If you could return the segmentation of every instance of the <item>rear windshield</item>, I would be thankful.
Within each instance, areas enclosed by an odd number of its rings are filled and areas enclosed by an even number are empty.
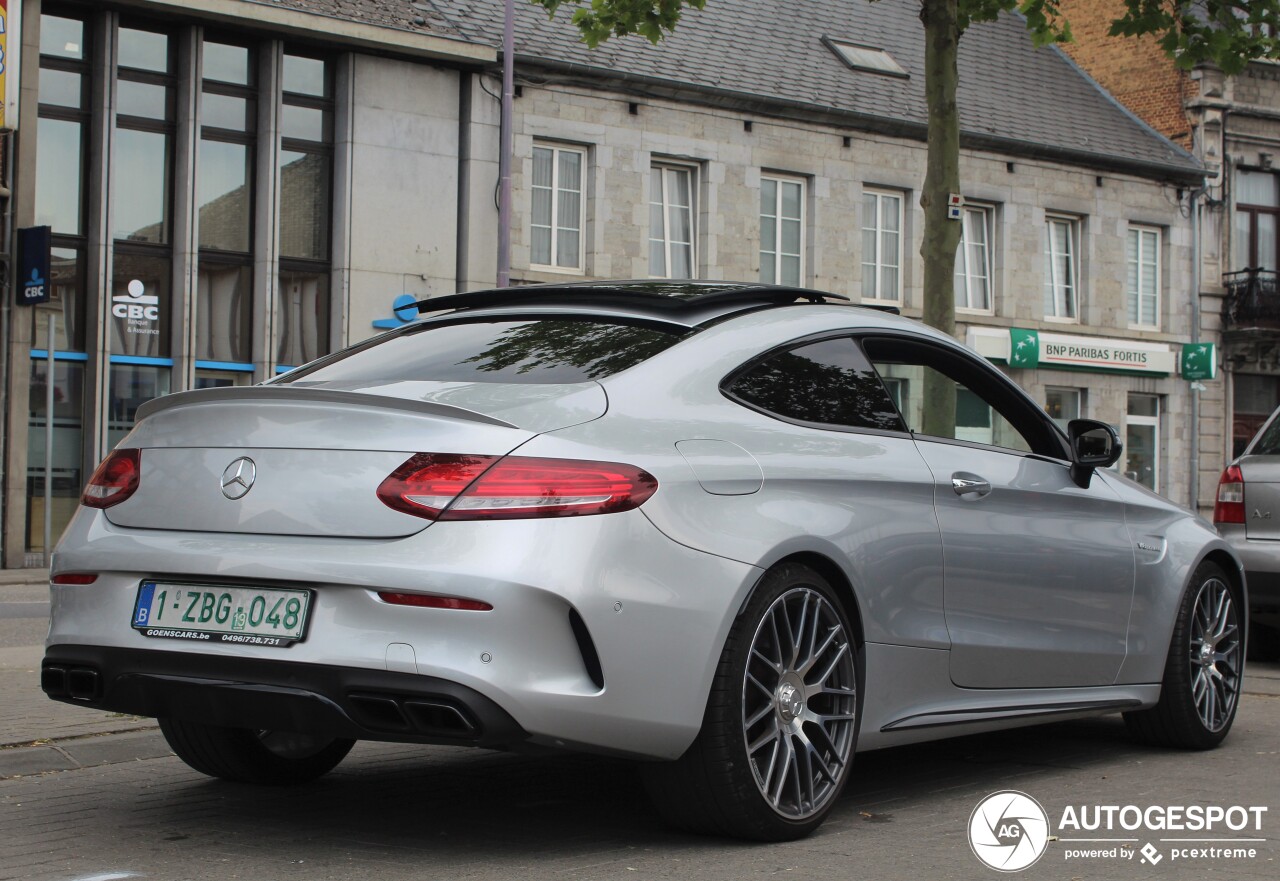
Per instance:
[[[678,342],[686,334],[642,325],[571,319],[545,319],[541,320],[510,320],[438,324],[416,327],[382,341],[357,347],[307,368],[300,368],[285,375],[281,382],[432,381],[547,384],[576,383],[604,378],[640,363]]]
[[[1280,455],[1280,417],[1271,422],[1264,432],[1258,437],[1254,447],[1250,452],[1251,455]]]

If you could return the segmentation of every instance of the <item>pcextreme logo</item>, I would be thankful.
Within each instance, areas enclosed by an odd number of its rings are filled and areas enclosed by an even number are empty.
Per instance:
[[[1051,841],[1062,843],[1062,858],[1066,861],[1119,860],[1153,867],[1167,858],[1174,863],[1188,860],[1218,862],[1257,859],[1257,845],[1268,840],[1260,835],[1267,806],[1165,805],[1068,805],[1063,810],[1055,836],[1046,811],[1037,800],[1023,792],[1006,789],[984,797],[971,813],[968,826],[969,843],[975,856],[988,868],[1007,873],[1022,871],[1043,858]]]

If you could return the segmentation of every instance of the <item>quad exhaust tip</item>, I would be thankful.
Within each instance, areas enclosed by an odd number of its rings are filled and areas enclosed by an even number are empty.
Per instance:
[[[98,670],[90,667],[80,666],[70,667],[56,664],[44,664],[41,673],[41,688],[49,697],[87,701],[93,701],[101,698],[101,677]]]

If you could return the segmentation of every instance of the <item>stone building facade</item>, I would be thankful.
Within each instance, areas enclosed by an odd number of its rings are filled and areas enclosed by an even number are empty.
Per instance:
[[[1198,296],[1201,338],[1220,344],[1221,381],[1209,383],[1199,394],[1199,506],[1211,507],[1222,466],[1238,455],[1280,401],[1280,302],[1276,287],[1276,271],[1280,266],[1277,223],[1280,195],[1277,161],[1280,157],[1280,65],[1267,61],[1251,63],[1240,74],[1228,77],[1211,64],[1183,72],[1160,51],[1154,39],[1128,40],[1107,36],[1105,22],[1120,12],[1120,0],[1071,0],[1063,5],[1072,22],[1076,42],[1066,47],[1074,59],[1137,116],[1188,149],[1205,165],[1205,187],[1197,192],[1192,211],[1198,214]]]
[[[404,301],[493,285],[497,276],[500,0],[440,0],[430,5],[377,0],[121,0],[23,0],[21,142],[17,157],[16,226],[51,225],[53,303],[5,312],[4,566],[35,565],[43,558],[48,319],[56,316],[51,506],[56,537],[93,466],[129,428],[138,405],[153,396],[188,388],[254,382],[413,318]],[[512,189],[513,283],[656,277],[756,280],[810,286],[919,316],[921,296],[919,188],[925,172],[922,37],[911,5],[808,0],[782,16],[768,0],[735,0],[686,17],[675,37],[655,48],[640,40],[612,41],[593,54],[579,44],[569,22],[519,5]],[[1190,385],[1178,375],[1178,354],[1193,335],[1191,192],[1205,176],[1197,159],[1125,112],[1056,50],[1033,50],[1019,19],[1009,18],[966,34],[962,64],[964,242],[956,278],[958,337],[1004,368],[1061,421],[1084,415],[1122,426],[1129,451],[1122,470],[1180,502],[1192,497],[1181,466],[1191,454]]]

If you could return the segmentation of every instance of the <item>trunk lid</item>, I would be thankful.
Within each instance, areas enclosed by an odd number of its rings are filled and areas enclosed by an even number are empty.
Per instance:
[[[206,532],[368,538],[393,538],[414,534],[431,522],[390,509],[375,496],[380,483],[409,457],[420,452],[504,456],[539,433],[600,417],[607,407],[604,391],[595,382],[554,385],[521,385],[426,382],[397,382],[380,384],[287,384],[184,392],[149,402],[140,412],[141,420],[121,446],[141,449],[141,478],[135,495],[104,512],[111,523],[122,527]]]

